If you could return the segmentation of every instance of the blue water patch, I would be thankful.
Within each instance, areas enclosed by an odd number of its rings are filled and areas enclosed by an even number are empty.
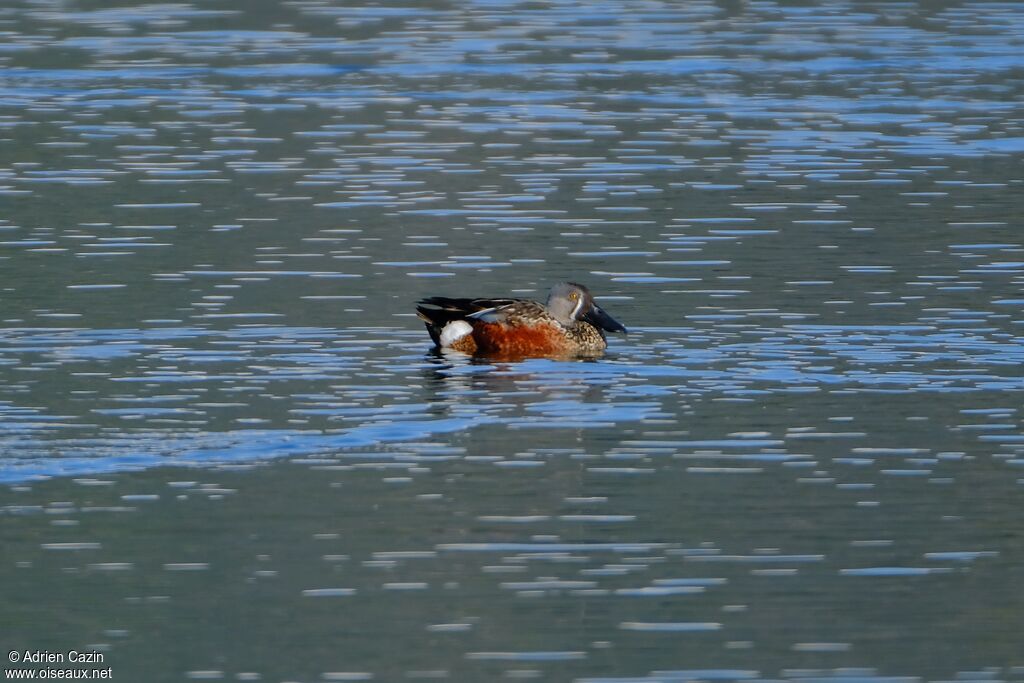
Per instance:
[[[867,577],[912,577],[929,575],[937,573],[947,573],[952,570],[945,568],[911,567],[866,567],[868,568],[844,569],[840,569],[840,574],[844,576]]]

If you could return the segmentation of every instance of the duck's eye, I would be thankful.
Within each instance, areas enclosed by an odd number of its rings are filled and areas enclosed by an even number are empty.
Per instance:
[[[574,301],[578,300],[579,296],[579,294],[575,292],[572,292],[569,296],[569,298],[573,301]]]

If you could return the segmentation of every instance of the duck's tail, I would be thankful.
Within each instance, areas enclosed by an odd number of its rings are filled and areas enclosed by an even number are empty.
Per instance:
[[[481,304],[482,300],[464,298],[430,297],[419,301],[416,309],[417,315],[424,323],[435,345],[441,347],[445,346],[442,336],[445,329],[450,323],[463,320],[471,314],[488,307]]]

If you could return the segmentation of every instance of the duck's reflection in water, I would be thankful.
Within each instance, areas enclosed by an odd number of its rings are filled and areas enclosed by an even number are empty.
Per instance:
[[[624,392],[628,385],[628,366],[599,362],[599,357],[573,358],[534,358],[515,361],[505,358],[477,356],[435,350],[427,354],[422,370],[423,388],[427,391],[432,413],[440,417],[448,416],[455,410],[464,415],[467,406],[476,406],[483,420],[500,416],[506,424],[518,426],[582,427],[609,426],[621,420],[632,421],[660,411],[662,407],[659,402],[639,401]]]

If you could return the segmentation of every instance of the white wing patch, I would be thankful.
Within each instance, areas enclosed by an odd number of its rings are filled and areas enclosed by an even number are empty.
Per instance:
[[[443,329],[439,338],[441,348],[449,347],[457,341],[468,334],[471,334],[473,330],[472,326],[464,320],[454,320],[446,325]]]
[[[504,318],[504,314],[500,313],[498,306],[478,311],[466,317],[489,323],[501,322]]]

